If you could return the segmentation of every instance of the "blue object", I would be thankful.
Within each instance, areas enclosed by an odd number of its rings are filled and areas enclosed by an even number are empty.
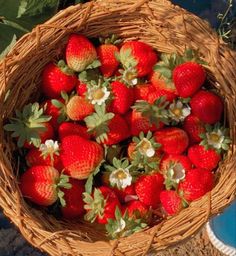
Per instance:
[[[224,211],[222,215],[217,216],[210,221],[210,226],[216,237],[225,244],[233,247],[236,248],[236,201],[234,201],[234,203]]]

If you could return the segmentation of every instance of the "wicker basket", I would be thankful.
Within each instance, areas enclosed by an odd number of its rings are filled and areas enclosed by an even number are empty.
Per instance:
[[[234,199],[236,187],[236,84],[236,54],[229,49],[219,38],[206,22],[166,0],[97,0],[82,5],[72,6],[61,12],[44,24],[38,26],[30,33],[21,38],[13,49],[1,63],[0,88],[1,103],[0,112],[1,118],[0,141],[1,145],[0,152],[0,203],[5,213],[18,228],[27,240],[36,247],[52,255],[94,255],[98,256],[115,255],[145,255],[149,251],[159,251],[182,241],[194,235],[211,216],[218,213]],[[2,126],[5,120],[14,114],[14,110],[20,108],[31,100],[37,99],[40,82],[41,71],[45,64],[59,55],[66,41],[67,36],[72,32],[80,32],[89,37],[95,37],[112,33],[116,34],[125,39],[139,39],[150,44],[159,51],[168,53],[176,51],[182,53],[186,47],[199,48],[200,52],[209,64],[208,70],[208,79],[219,91],[225,100],[225,116],[230,128],[230,133],[233,143],[231,150],[217,171],[217,184],[212,191],[199,200],[194,202],[186,209],[176,216],[169,218],[158,225],[144,231],[134,234],[129,237],[113,241],[106,240],[104,233],[85,223],[75,223],[60,221],[38,209],[30,207],[23,199],[19,190],[15,174],[18,164],[13,156],[15,147],[8,134],[4,134]]]

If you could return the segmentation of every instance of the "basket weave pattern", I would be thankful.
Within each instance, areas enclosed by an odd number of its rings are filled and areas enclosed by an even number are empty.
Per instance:
[[[194,235],[211,216],[217,214],[235,198],[236,184],[236,74],[236,54],[224,44],[206,22],[166,0],[98,0],[82,5],[72,6],[65,10],[60,12],[46,23],[38,26],[30,33],[21,38],[11,52],[0,64],[1,71],[0,78],[0,116],[0,140],[1,144],[0,153],[0,204],[6,214],[20,230],[25,238],[36,247],[53,255],[145,255],[149,249],[158,251],[180,242]],[[68,35],[73,32],[78,32],[90,37],[96,37],[111,34],[116,34],[126,40],[138,39],[151,45],[159,51],[167,53],[177,52],[183,53],[186,48],[198,49],[209,65],[207,69],[208,79],[216,88],[225,100],[225,114],[230,130],[230,136],[233,141],[231,149],[223,162],[217,170],[217,182],[215,188],[201,199],[194,202],[186,209],[176,216],[172,217],[153,227],[125,238],[113,241],[106,240],[104,232],[97,230],[91,225],[83,223],[75,223],[60,221],[38,209],[30,207],[21,196],[15,175],[18,165],[13,155],[15,148],[10,137],[3,132],[3,125],[5,120],[13,115],[15,109],[19,109],[31,100],[36,102],[39,92],[41,72],[46,63],[53,59],[57,59],[63,49]],[[7,92],[10,92],[9,96],[5,99]]]

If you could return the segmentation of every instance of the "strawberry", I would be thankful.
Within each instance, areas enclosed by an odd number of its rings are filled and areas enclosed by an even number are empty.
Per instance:
[[[190,143],[191,144],[199,143],[201,140],[200,135],[203,133],[205,133],[205,126],[203,122],[197,117],[192,114],[190,114],[190,115],[186,117],[183,124],[183,128],[187,133],[189,137]]]
[[[178,65],[173,71],[173,80],[177,91],[179,96],[185,98],[193,96],[201,87],[205,81],[206,77],[206,73],[204,69],[200,64],[193,62],[185,62],[185,63]]]
[[[103,148],[98,144],[96,142],[87,140],[77,135],[71,135],[63,138],[61,144],[61,152],[60,154],[63,166],[64,166],[65,170],[64,172],[73,178],[80,179],[86,179],[99,165],[103,159]]]
[[[84,83],[79,81],[79,79],[76,86],[76,91],[79,96],[83,96],[83,98],[86,94],[87,90],[87,84]]]
[[[51,100],[46,100],[41,104],[44,108],[44,114],[51,116],[51,120],[49,122],[53,127],[56,131],[57,130],[60,123],[61,122],[66,119],[65,113],[63,112],[63,108],[62,110],[59,105],[58,107],[52,103],[55,101]],[[60,98],[62,99],[58,99],[56,100],[62,104],[64,104],[64,99]]]
[[[151,84],[138,84],[140,85],[136,85],[133,89],[134,93],[134,97],[135,101],[139,100],[143,100],[147,101],[149,92],[150,90]]]
[[[204,168],[208,170],[212,170],[216,168],[217,167],[219,162],[221,159],[221,155],[218,153],[217,153],[215,149],[205,149],[205,147],[201,145],[192,145],[188,150],[188,156],[191,161],[196,167],[200,168]]]
[[[198,168],[194,169],[189,170],[184,181],[179,184],[178,190],[181,195],[188,201],[192,201],[197,199],[203,196],[213,188],[214,182],[214,177],[213,173],[209,170]]]
[[[41,144],[39,150],[38,148],[34,148],[30,149],[28,153],[26,155],[27,166],[44,165],[51,166],[55,167],[58,171],[61,171],[63,169],[59,154],[60,154],[59,149],[60,151],[57,141],[54,142],[53,140],[47,140],[46,139],[45,144]]]
[[[121,208],[120,203],[115,193],[111,188],[105,186],[101,186],[103,187],[95,188],[92,197],[89,193],[84,193],[84,199],[85,204],[84,208],[85,208],[87,212],[85,215],[85,220],[90,221],[92,224],[95,220],[98,223],[102,224],[106,224],[108,221],[108,219],[114,219],[115,217],[115,213],[116,207]]]
[[[145,219],[147,218],[149,214],[149,210],[147,206],[145,204],[138,200],[133,200],[124,205],[122,210],[123,214],[125,211],[129,211],[128,212],[129,217],[131,217],[135,219],[139,219],[140,218]]]
[[[179,213],[183,207],[182,200],[180,196],[178,195],[176,191],[170,190],[165,190],[160,193],[160,199],[162,206],[168,215],[174,215]]]
[[[22,195],[38,205],[47,206],[51,205],[56,202],[59,197],[63,205],[62,195],[60,188],[63,187],[67,189],[71,187],[68,182],[69,178],[67,176],[63,175],[60,176],[58,171],[52,166],[38,165],[39,166],[34,166],[26,170],[20,178],[20,188]]]
[[[135,190],[138,197],[140,201],[146,205],[151,207],[155,210],[158,206],[160,201],[160,194],[164,187],[164,180],[163,176],[159,173],[154,173],[150,175],[143,175],[138,178],[135,183]]]
[[[203,90],[200,90],[199,92],[194,95],[190,102],[191,110],[192,108],[192,114],[198,117],[202,122],[210,124],[214,124],[220,121],[222,115],[223,109],[223,102],[221,98],[219,96],[212,92]]]
[[[65,64],[64,61],[59,61],[57,65],[51,62],[46,65],[43,70],[42,77],[42,81],[41,88],[45,96],[49,98],[56,98],[60,97],[62,91],[66,92],[70,92],[75,86],[77,81],[77,77],[73,74],[73,71],[68,68]]]
[[[162,146],[161,148],[165,153],[170,154],[176,154],[181,155],[187,148],[189,144],[189,141],[187,133],[183,130],[179,128],[173,127],[168,127],[170,128],[165,128],[161,130],[155,132],[154,135],[156,142],[160,143]]]
[[[118,143],[128,138],[130,134],[130,133],[129,129],[125,120],[122,116],[117,114],[115,115],[112,113],[106,113],[105,106],[104,104],[100,106],[96,105],[95,106],[95,110],[96,112],[92,114],[92,115],[85,118],[85,121],[88,128],[88,131],[95,135],[96,139],[99,143],[103,143],[107,145],[113,145]]]
[[[124,72],[124,79],[127,80],[132,80],[132,78],[145,76],[151,73],[152,69],[158,58],[156,53],[155,52],[152,47],[143,42],[137,41],[128,41],[130,42],[125,42],[122,46],[120,50],[120,61],[123,66],[127,72]]]
[[[69,37],[66,47],[66,51],[65,53],[66,57],[66,61],[69,67],[73,70],[77,72],[80,72],[84,70],[91,64],[96,60],[97,56],[96,50],[92,43],[88,40],[85,36],[77,34],[71,34]]]
[[[149,131],[155,131],[162,127],[164,125],[160,121],[159,126],[155,126],[155,125],[150,123],[147,117],[142,116],[142,113],[135,110],[131,110],[133,111],[127,113],[125,117],[129,127],[130,127],[131,135],[134,136],[138,136],[142,130],[145,134],[146,133]]]
[[[85,212],[84,207],[83,196],[82,196],[85,190],[83,181],[77,180],[70,178],[69,181],[70,185],[71,183],[71,187],[70,189],[66,189],[62,188],[61,190],[64,194],[65,206],[61,208],[62,213],[63,217],[69,219],[73,219],[82,216]]]
[[[30,148],[35,147],[39,147],[41,143],[46,141],[48,139],[53,139],[54,135],[54,131],[52,127],[49,122],[51,117],[43,114],[44,112],[44,108],[40,108],[39,104],[36,101],[36,103],[25,105],[22,111],[16,110],[16,117],[10,119],[10,123],[6,124],[3,128],[7,131],[13,132],[11,137],[17,138],[17,147],[25,147]]]
[[[68,116],[71,120],[76,121],[82,120],[89,115],[94,112],[94,106],[88,100],[83,97],[76,95],[69,99],[69,100],[67,104],[66,105],[66,112]]]
[[[91,136],[90,135],[87,131],[87,129],[86,127],[79,124],[68,122],[65,122],[61,123],[58,129],[58,132],[60,140],[61,140],[65,137],[69,135],[79,135],[79,136],[84,138],[85,139],[90,139]]]
[[[119,114],[124,114],[128,111],[130,107],[133,103],[134,99],[133,89],[128,87],[122,83],[118,81],[115,81],[110,84],[113,96],[113,99],[110,106],[109,107],[109,112],[111,112]]]
[[[165,97],[165,100],[168,102],[173,102],[173,101],[177,96],[176,94],[170,91],[161,89],[160,91],[160,89],[156,89],[154,86],[153,89],[150,89],[148,94],[147,97],[147,101],[151,104],[152,104],[161,97]]]
[[[97,52],[99,59],[101,63],[100,70],[104,77],[111,77],[117,70],[119,65],[119,61],[117,60],[116,56],[119,52],[119,48],[116,46],[122,41],[118,39],[117,39],[115,35],[112,35],[112,37],[104,40],[100,39],[100,41],[102,44],[97,48]]]

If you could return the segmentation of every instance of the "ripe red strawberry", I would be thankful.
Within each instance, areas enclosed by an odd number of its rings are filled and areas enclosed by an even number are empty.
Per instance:
[[[183,207],[182,200],[180,196],[178,195],[176,191],[170,190],[165,190],[160,193],[160,200],[162,205],[164,209],[168,215],[174,215],[179,213]]]
[[[60,187],[69,188],[68,179],[63,176],[60,177],[59,172],[55,168],[51,166],[40,165],[38,166],[34,166],[26,170],[20,178],[20,188],[23,196],[27,198],[31,201],[39,205],[46,206],[51,205],[56,202],[59,197]]]
[[[193,96],[201,87],[205,81],[206,77],[206,73],[203,67],[199,64],[195,62],[185,62],[185,63],[178,65],[173,71],[173,80],[177,91],[180,97],[186,98],[189,97]]]
[[[96,50],[92,43],[88,40],[85,36],[77,34],[71,34],[69,37],[66,47],[66,54],[65,52],[66,57],[66,61],[69,67],[73,70],[77,72],[80,72],[86,69],[87,66],[91,64],[96,60],[97,56]]]
[[[115,193],[111,188],[105,186],[101,186],[103,187],[95,188],[92,197],[89,193],[84,193],[84,196],[85,208],[87,212],[85,216],[85,219],[93,223],[95,221],[98,223],[102,224],[106,224],[108,221],[108,219],[114,219],[115,217],[115,211],[117,207],[120,208],[120,203]]]
[[[109,107],[109,112],[111,112],[119,114],[124,114],[128,111],[130,107],[133,103],[134,102],[134,98],[133,89],[128,87],[122,83],[118,81],[115,81],[111,83],[111,88],[113,95],[113,99],[110,106]]]
[[[89,103],[89,101],[83,97],[76,95],[71,98],[70,99],[66,105],[66,112],[68,116],[71,120],[77,121],[82,120],[89,115],[94,112],[94,108],[93,104]]]
[[[147,218],[149,214],[149,210],[147,206],[145,204],[138,200],[133,200],[124,205],[122,210],[123,214],[127,209],[129,217],[131,217],[135,219],[141,219],[139,218],[145,219]]]
[[[147,75],[151,72],[154,65],[157,61],[158,58],[152,47],[143,42],[137,41],[128,41],[130,42],[125,42],[122,46],[120,50],[120,60],[125,69],[129,70],[133,70],[136,75],[136,77],[142,77]]]
[[[160,91],[160,89],[156,89],[154,86],[152,90],[151,87],[147,97],[147,101],[151,104],[152,104],[159,98],[163,96],[166,98],[166,101],[170,102],[174,102],[173,101],[177,96],[176,94],[170,91],[165,90],[161,89]]]
[[[133,89],[134,93],[134,97],[135,101],[138,100],[143,100],[147,101],[149,92],[150,90],[151,84],[138,84],[140,85],[136,85]]]
[[[155,174],[147,175],[143,175],[138,178],[135,183],[135,190],[138,197],[141,202],[148,206],[151,206],[155,210],[158,206],[160,202],[160,194],[164,187],[164,180],[163,176],[159,173],[153,173]]]
[[[165,171],[169,169],[171,165],[181,164],[185,171],[186,171],[192,168],[192,164],[190,160],[187,156],[183,155],[171,155],[165,154],[162,159],[160,165],[160,169],[161,171]]]
[[[99,59],[101,63],[100,70],[104,77],[109,77],[113,75],[118,68],[119,64],[119,62],[116,58],[115,55],[120,52],[117,46],[113,44],[102,44],[97,48],[97,52]]]
[[[171,128],[165,128],[161,130],[155,132],[154,135],[156,142],[160,143],[162,146],[162,148],[161,148],[165,153],[170,154],[176,154],[181,155],[187,148],[189,144],[189,141],[187,133],[183,130],[179,128],[173,127],[169,127]]]
[[[85,83],[81,82],[78,80],[76,87],[76,91],[79,96],[83,96],[84,97],[87,91],[87,85]]]
[[[83,196],[82,196],[85,190],[84,186],[84,182],[79,180],[71,179],[70,177],[69,183],[71,184],[71,188],[69,189],[65,189],[63,188],[61,189],[64,194],[65,206],[61,208],[62,213],[63,217],[67,218],[68,219],[73,219],[82,216],[85,212],[83,198]]]
[[[79,136],[84,138],[85,139],[90,139],[91,136],[90,135],[87,131],[87,129],[86,127],[79,124],[67,122],[62,122],[64,123],[61,123],[58,129],[58,134],[61,141],[64,137],[65,137],[69,135],[79,135]]]
[[[157,127],[149,122],[148,118],[144,117],[141,112],[137,112],[136,110],[132,110],[132,111],[127,113],[125,117],[130,128],[131,134],[133,136],[138,136],[142,130],[145,134],[149,131],[155,131],[159,129],[165,125],[161,122],[159,123],[159,127]]]
[[[104,144],[108,145],[112,145],[117,144],[122,141],[126,139],[130,136],[130,132],[127,124],[124,118],[121,116],[117,114],[110,120],[110,121],[108,125],[109,131],[107,134],[108,137],[107,138],[104,142]]]
[[[204,168],[210,170],[211,170],[215,169],[218,165],[218,164],[221,159],[221,155],[218,153],[213,149],[205,149],[205,147],[201,145],[193,145],[195,146],[191,146],[188,150],[188,156],[191,161],[196,167],[200,168]]]
[[[59,152],[49,152],[48,150],[48,153],[40,151],[39,149],[35,148],[31,149],[30,150],[26,156],[27,165],[30,167],[38,165],[43,165],[52,166],[60,172],[63,169],[61,161],[59,154]]]
[[[73,178],[80,179],[86,179],[99,165],[103,159],[103,148],[98,144],[96,142],[87,140],[77,135],[71,135],[63,138],[61,144],[61,151],[60,155],[61,157],[62,163],[65,169],[64,173],[67,174]]]
[[[51,62],[47,64],[43,70],[42,77],[42,83],[41,87],[44,94],[46,96],[50,98],[56,98],[60,97],[62,91],[66,92],[70,92],[75,86],[77,81],[77,77],[74,75],[72,71],[67,68],[63,62],[59,62],[58,65],[55,64]]]
[[[213,188],[214,184],[214,176],[212,172],[208,170],[199,168],[195,168],[197,169],[193,169],[189,170],[184,181],[179,184],[178,190],[181,195],[188,201],[192,201],[197,199],[203,196]]]
[[[190,115],[186,117],[184,121],[183,128],[187,133],[189,137],[190,143],[191,144],[199,143],[202,139],[200,137],[201,134],[204,133],[205,133],[205,126],[203,122],[197,117],[192,114],[190,114]]]
[[[54,105],[51,100],[46,100],[41,105],[44,107],[45,111],[43,112],[47,115],[52,117],[49,122],[53,127],[56,131],[57,130],[60,122],[61,121],[66,118],[64,114],[63,109]],[[64,104],[64,99],[57,99],[57,101],[62,102],[60,103]]]
[[[217,95],[216,94],[209,91],[201,90],[199,92],[194,95],[190,102],[191,110],[192,110],[192,114],[198,117],[202,122],[210,124],[214,124],[220,121],[222,115],[223,109],[223,102],[221,98]]]

